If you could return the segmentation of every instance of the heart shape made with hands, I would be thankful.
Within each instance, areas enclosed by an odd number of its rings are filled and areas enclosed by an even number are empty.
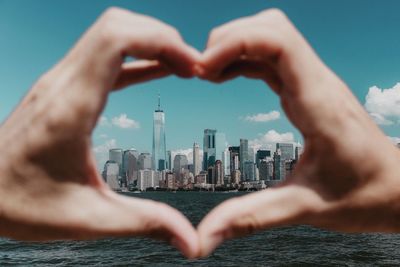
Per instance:
[[[310,224],[335,229],[353,231],[376,229],[364,222],[374,222],[363,212],[368,204],[368,185],[374,182],[383,159],[390,153],[398,159],[398,152],[371,120],[344,83],[325,66],[289,20],[281,11],[273,9],[248,17],[235,20],[212,30],[205,51],[201,53],[185,43],[177,30],[153,18],[119,9],[113,8],[104,13],[63,60],[41,78],[2,128],[4,140],[22,140],[13,148],[15,161],[29,167],[22,169],[16,167],[7,172],[14,192],[20,192],[22,196],[4,209],[9,216],[7,226],[0,231],[4,236],[28,240],[69,239],[83,239],[108,236],[144,235],[168,240],[190,258],[208,255],[224,240],[267,228],[290,224]],[[304,136],[305,150],[292,175],[281,186],[226,201],[215,208],[203,219],[196,229],[180,212],[167,205],[153,201],[117,195],[106,186],[96,169],[91,149],[91,134],[112,90],[166,76],[171,74],[186,78],[196,77],[213,82],[223,82],[239,76],[264,80],[280,97],[283,108],[288,117]],[[23,213],[16,208],[19,200],[21,207],[30,202],[30,209]],[[366,167],[355,164],[365,160],[365,154],[372,163]],[[8,192],[1,192],[5,199],[17,199]],[[136,61],[124,63],[125,56],[135,57]],[[31,130],[31,121],[40,122]],[[385,166],[398,164],[385,160]],[[30,129],[31,134],[27,137],[24,129]],[[391,196],[391,192],[385,191],[385,197]],[[34,181],[23,177],[35,177]]]

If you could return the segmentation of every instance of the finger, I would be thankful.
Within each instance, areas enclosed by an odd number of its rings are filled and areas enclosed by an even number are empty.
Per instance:
[[[120,89],[129,85],[131,85],[165,77],[171,74],[171,71],[165,66],[156,61],[143,60],[135,61],[123,64],[122,69],[118,77],[114,86],[114,90]]]
[[[30,202],[29,208],[19,211],[25,220],[20,220],[16,214],[17,220],[12,219],[7,223],[2,222],[1,229],[6,229],[10,227],[15,230],[10,237],[22,240],[45,241],[50,240],[83,240],[107,237],[136,236],[150,237],[167,241],[179,249],[186,256],[190,258],[198,256],[199,244],[197,234],[190,222],[179,212],[168,205],[149,200],[135,198],[118,195],[107,188],[98,190],[90,187],[71,184],[61,186],[54,185],[54,191],[57,195],[57,200],[51,195],[44,195]]]
[[[157,60],[167,67],[172,72],[181,77],[188,78],[194,76],[194,67],[200,57],[200,53],[196,50],[183,42],[182,38],[172,35],[166,35],[160,39],[145,40],[144,42],[138,42],[133,46],[127,46],[126,51],[127,55],[143,59]]]
[[[274,189],[270,189],[226,201],[210,212],[203,220],[198,227],[200,242],[200,253],[203,257],[208,255],[219,245],[225,240],[240,236],[246,235],[258,230],[284,225],[302,223],[310,212],[310,203],[315,200],[316,196],[307,188],[294,185],[288,185],[283,187]]]
[[[213,82],[221,83],[235,78],[239,76],[242,76],[253,79],[259,79],[263,80],[270,85],[273,90],[278,93],[281,91],[282,86],[282,82],[279,76],[276,75],[276,71],[274,67],[269,65],[268,62],[257,60],[252,60],[244,59],[242,60],[238,60],[232,63],[228,66],[220,73],[219,77],[212,80]]]

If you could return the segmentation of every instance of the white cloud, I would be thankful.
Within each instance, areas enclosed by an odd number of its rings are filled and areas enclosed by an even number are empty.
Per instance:
[[[93,146],[92,150],[95,156],[98,169],[102,170],[103,168],[104,163],[108,160],[109,157],[108,152],[109,154],[109,149],[115,148],[117,147],[117,143],[115,139],[111,139],[107,140],[103,143],[97,146]]]
[[[104,126],[111,126],[111,125],[106,116],[100,116],[97,123],[99,124],[97,125]]]
[[[112,124],[117,127],[125,129],[130,128],[136,129],[140,128],[140,126],[139,122],[136,121],[127,117],[127,116],[128,115],[123,113],[116,117],[112,118]]]
[[[292,132],[280,133],[274,130],[269,130],[268,132],[262,135],[261,135],[257,138],[249,141],[249,146],[254,148],[256,150],[262,148],[273,149],[275,143],[294,143],[294,135]]]
[[[245,121],[256,122],[266,122],[270,121],[277,120],[280,118],[280,112],[274,110],[267,113],[260,113],[253,115],[249,115],[244,118]]]
[[[99,126],[109,127],[114,126],[124,129],[130,129],[128,128],[136,129],[140,128],[140,123],[134,120],[135,119],[128,118],[127,114],[123,113],[118,116],[112,118],[111,121],[105,116],[101,116],[98,120],[98,122],[97,122]]]
[[[393,119],[400,120],[400,83],[397,83],[394,87],[386,89],[382,89],[375,86],[371,87],[368,92],[364,106],[371,116],[376,123],[382,125],[390,125],[394,124]]]

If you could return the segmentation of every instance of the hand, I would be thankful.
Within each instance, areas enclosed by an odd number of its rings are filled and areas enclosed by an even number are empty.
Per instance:
[[[137,235],[161,238],[169,241],[180,249],[188,257],[194,257],[198,250],[198,237],[190,222],[178,211],[166,205],[152,201],[126,197],[113,193],[104,183],[96,170],[91,150],[91,133],[104,106],[110,91],[128,85],[173,74],[183,77],[193,77],[193,67],[197,61],[198,53],[184,42],[175,29],[152,18],[114,8],[109,10],[86,32],[82,38],[64,59],[38,81],[26,97],[0,129],[0,148],[3,156],[0,165],[0,235],[23,240],[86,239],[108,236],[126,236]],[[140,59],[129,63],[123,63],[126,56],[130,56]]]
[[[304,136],[305,150],[292,175],[279,187],[229,200],[218,206],[203,219],[198,228],[201,244],[201,256],[208,255],[224,240],[267,228],[291,224],[309,224],[325,228],[349,232],[374,231],[391,232],[400,231],[400,180],[398,176],[398,168],[400,161],[399,151],[375,125],[344,83],[333,74],[320,60],[300,34],[280,10],[268,10],[254,16],[236,20],[214,29],[210,35],[207,46],[196,72],[203,78],[216,82],[223,82],[239,75],[265,80],[280,97],[283,108],[288,117]]]

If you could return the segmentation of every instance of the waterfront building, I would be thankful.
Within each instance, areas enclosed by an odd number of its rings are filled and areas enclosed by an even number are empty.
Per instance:
[[[256,164],[257,168],[260,168],[260,164],[261,160],[265,160],[266,158],[271,157],[271,151],[269,150],[263,150],[259,149],[261,150],[257,150],[256,155]]]
[[[130,150],[125,150],[123,155],[122,174],[122,182],[126,187],[130,184],[134,184],[136,182],[137,176],[137,172],[139,169],[139,161],[138,163],[139,157],[139,153],[137,150],[133,149],[128,149]]]
[[[173,167],[172,157],[172,153],[169,149],[169,151],[167,151],[167,162],[166,166],[167,170],[168,170],[172,171]]]
[[[195,184],[202,185],[202,184],[206,184],[207,180],[207,172],[203,171],[202,171],[196,176],[195,177]]]
[[[119,167],[119,171],[120,171],[119,175],[122,175],[122,171],[123,155],[123,150],[119,148],[114,148],[109,150],[109,160],[117,163]]]
[[[241,174],[240,170],[235,170],[231,172],[231,183],[234,185],[239,185],[240,183],[241,178]]]
[[[282,170],[281,165],[282,167],[281,151],[282,150],[278,149],[274,152],[273,163],[274,161],[273,176],[273,180],[281,180],[281,174]]]
[[[198,144],[196,143],[194,143],[193,146],[193,175],[195,176],[199,174],[201,170],[200,161],[200,149]]]
[[[276,143],[276,150],[278,150],[278,148],[281,152],[281,159],[284,160],[290,160],[294,159],[294,148],[293,144],[289,143]]]
[[[221,160],[217,160],[215,163],[214,172],[213,174],[214,178],[213,180],[214,184],[219,185],[223,185],[224,183],[224,168]]]
[[[213,165],[216,159],[215,139],[215,135],[217,131],[212,129],[205,129],[204,131],[203,144],[203,170],[208,170],[208,167]]]
[[[119,178],[120,168],[118,163],[114,161],[109,161],[111,160],[107,161],[104,167],[103,176],[103,177],[107,184],[112,190],[116,190],[120,189],[119,180]]]
[[[152,158],[152,167],[154,170],[161,171],[166,169],[167,162],[166,147],[165,123],[165,114],[161,108],[160,99],[160,95],[158,95],[158,106],[153,115],[153,135]]]
[[[303,148],[300,146],[296,146],[295,151],[295,160],[298,161],[299,161],[300,157],[303,152]]]
[[[240,149],[239,154],[240,162],[241,180],[244,181],[245,179],[245,174],[244,169],[245,161],[246,163],[249,159],[249,155],[248,140],[246,139],[240,139]]]
[[[260,161],[259,168],[259,180],[263,180],[268,181],[273,180],[274,170],[274,162],[271,157],[267,157],[267,158]]]
[[[255,175],[254,168],[255,166],[253,161],[252,161],[249,160],[244,163],[244,180],[247,181],[254,181],[255,179]]]
[[[140,154],[138,160],[139,164],[139,170],[153,169],[152,168],[152,158],[150,153],[145,152]]]
[[[224,151],[223,152],[222,163],[224,167],[224,176],[229,176],[230,174],[230,152],[228,148],[226,147]]]
[[[175,176],[173,172],[167,172],[166,175],[166,184],[167,188],[172,190],[175,189],[176,189],[176,183]]]
[[[159,186],[158,174],[154,170],[148,169],[144,169],[146,170],[139,170],[138,175],[137,183],[137,187],[140,191],[144,191],[149,188],[155,188]]]

